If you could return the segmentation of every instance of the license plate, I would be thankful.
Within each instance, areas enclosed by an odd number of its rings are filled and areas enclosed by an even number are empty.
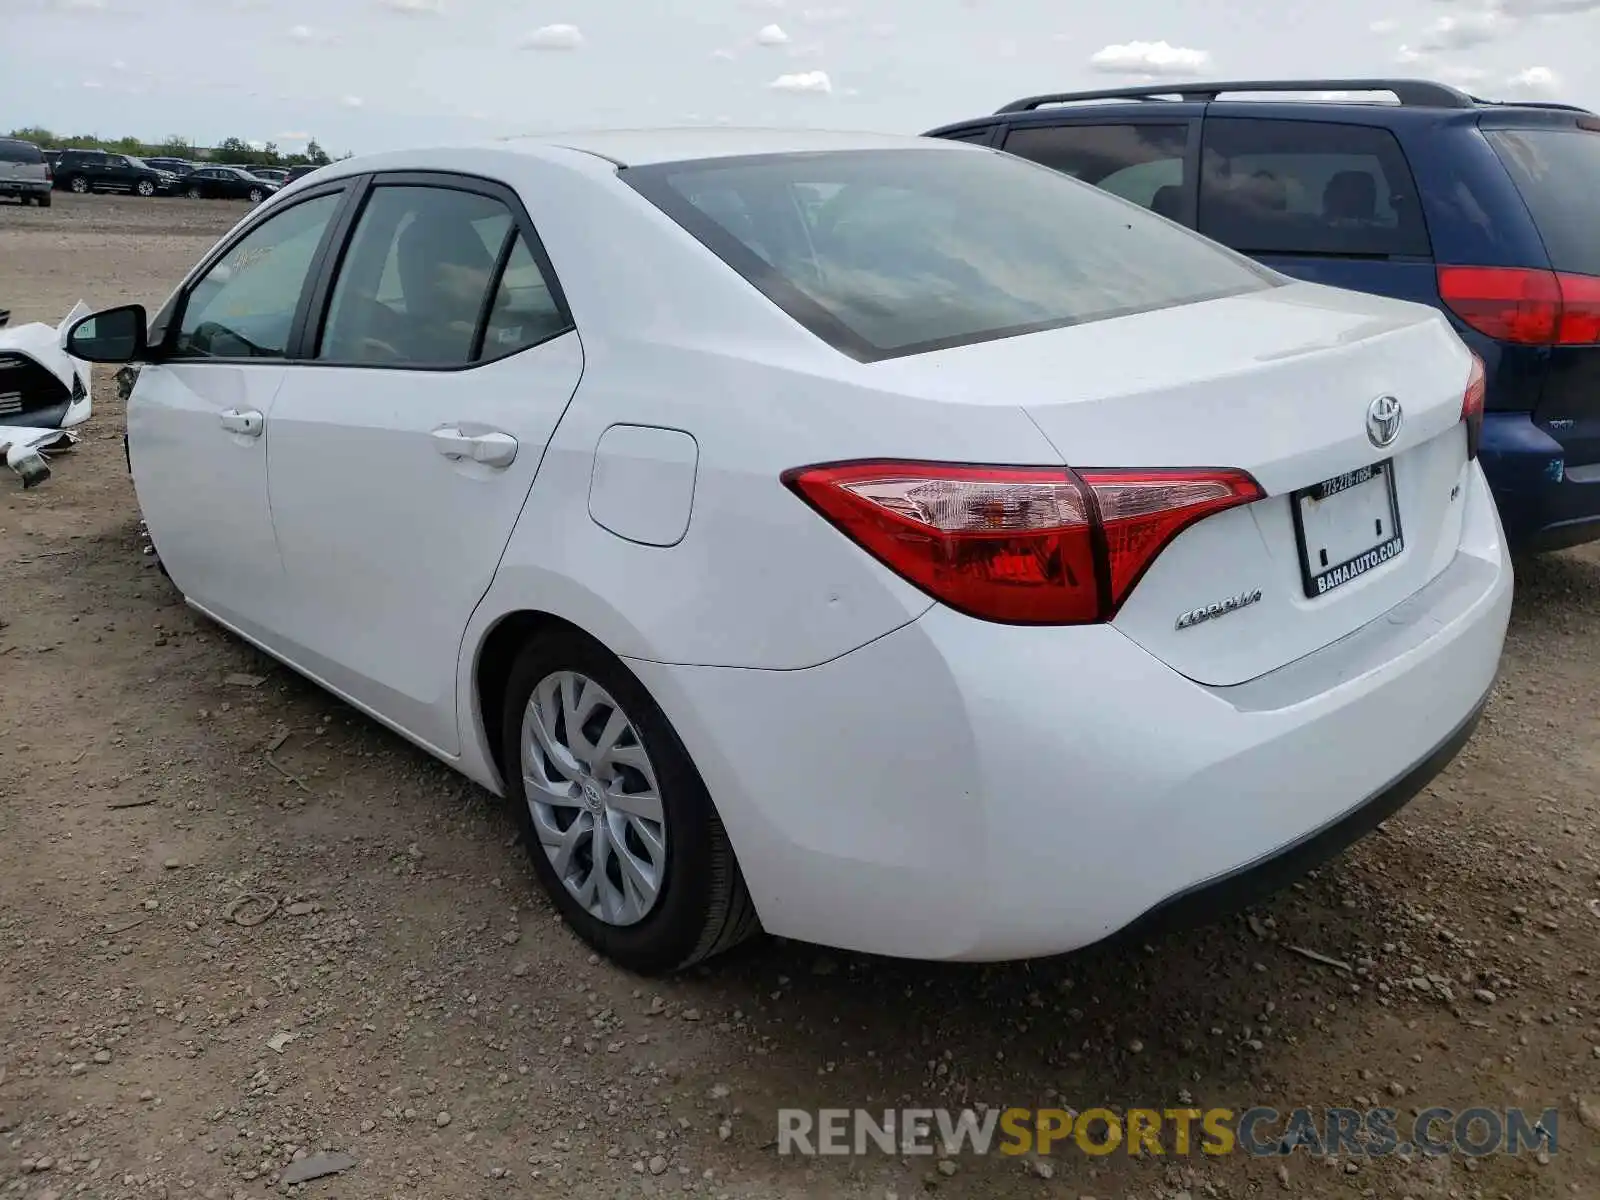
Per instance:
[[[1400,555],[1404,548],[1392,459],[1348,472],[1292,494],[1291,501],[1300,554],[1305,594],[1310,598],[1320,597]]]

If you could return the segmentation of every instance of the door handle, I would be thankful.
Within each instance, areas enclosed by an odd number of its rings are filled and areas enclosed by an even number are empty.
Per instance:
[[[472,461],[499,468],[507,467],[515,460],[519,447],[517,439],[510,434],[494,431],[468,435],[455,427],[443,427],[433,431],[431,435],[436,450],[451,461]]]
[[[259,411],[230,409],[222,413],[220,417],[222,426],[226,431],[250,437],[259,437],[264,429],[264,416]]]

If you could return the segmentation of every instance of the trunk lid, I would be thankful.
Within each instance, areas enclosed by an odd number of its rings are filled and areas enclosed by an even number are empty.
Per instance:
[[[1262,292],[906,358],[896,364],[939,392],[1015,395],[1066,463],[1074,467],[1233,467],[1250,471],[1268,494],[1262,501],[1210,517],[1184,531],[1157,557],[1113,621],[1119,630],[1184,676],[1212,686],[1242,683],[1312,652],[1376,618],[1426,584],[1449,564],[1459,543],[1466,442],[1460,414],[1471,358],[1442,315],[1430,308],[1300,282]],[[1392,442],[1380,449],[1367,435],[1369,408],[1380,396],[1397,399],[1403,416]],[[1327,496],[1300,503],[1291,494],[1337,478]]]

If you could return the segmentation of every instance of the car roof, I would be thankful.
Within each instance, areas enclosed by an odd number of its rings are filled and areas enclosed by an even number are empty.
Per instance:
[[[501,139],[501,144],[512,149],[559,147],[596,155],[624,167],[724,157],[854,150],[949,148],[949,143],[932,142],[915,136],[853,131],[716,127],[586,131],[530,135]]]

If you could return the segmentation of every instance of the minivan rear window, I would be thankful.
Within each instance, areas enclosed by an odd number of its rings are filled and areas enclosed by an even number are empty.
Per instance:
[[[941,145],[938,149],[864,150],[706,159],[623,169],[620,175],[801,324],[839,350],[863,362],[912,354],[1276,287],[1281,277],[1125,201],[1014,156]]]
[[[0,162],[35,165],[43,163],[45,159],[38,147],[31,143],[17,140],[0,139]]]
[[[1600,276],[1600,177],[1600,133],[1575,128],[1503,129],[1485,133],[1518,188],[1540,234],[1554,270]]]

